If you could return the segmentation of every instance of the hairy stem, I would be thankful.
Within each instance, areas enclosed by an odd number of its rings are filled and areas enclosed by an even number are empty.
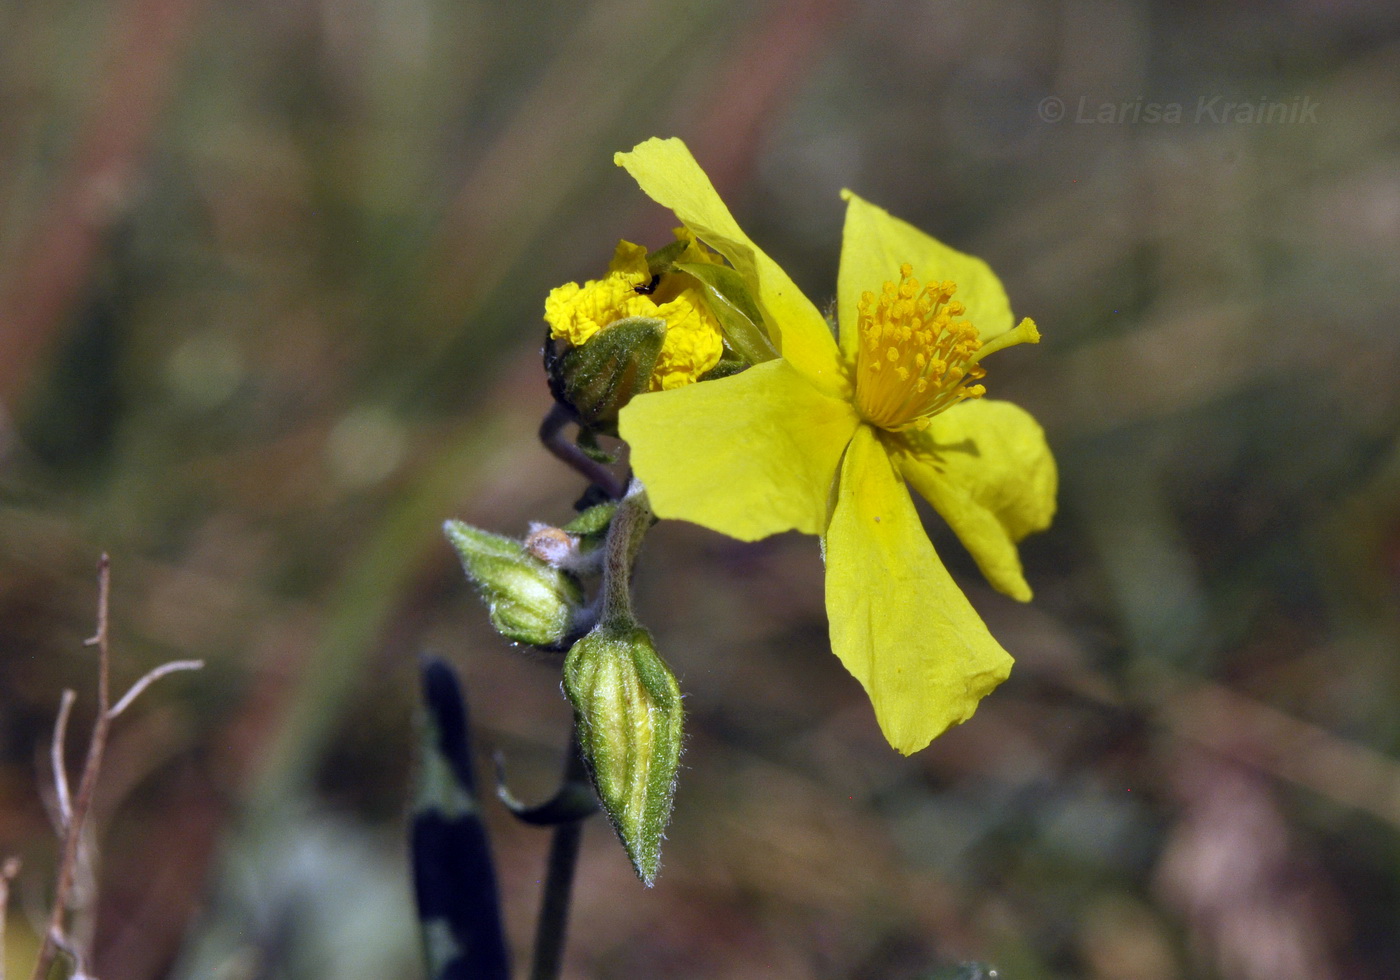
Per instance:
[[[653,523],[653,517],[644,486],[633,478],[613,517],[606,537],[600,623],[606,626],[627,627],[634,624],[631,591],[632,569],[646,533]]]

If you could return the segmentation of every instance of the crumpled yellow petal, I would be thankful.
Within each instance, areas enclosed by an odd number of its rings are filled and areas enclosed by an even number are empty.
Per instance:
[[[615,154],[615,163],[626,169],[648,196],[669,209],[706,244],[723,255],[751,286],[764,314],[770,338],[781,355],[826,392],[837,393],[846,386],[835,342],[825,319],[814,304],[799,290],[788,275],[743,232],[684,143],[680,140],[651,138],[629,151]]]
[[[770,360],[730,377],[634,398],[620,413],[619,433],[631,447],[631,465],[646,487],[654,511],[659,517],[687,520],[745,541],[792,529],[820,535],[828,524],[831,490],[842,454],[859,422],[851,404],[822,393],[783,359]]]
[[[933,418],[926,431],[905,437],[912,453],[899,456],[901,474],[945,518],[994,588],[1020,601],[1029,601],[1032,594],[1023,574],[1016,541],[1049,525],[1056,509],[1057,469],[1041,427],[1028,412],[1009,402],[982,399],[966,401]]]
[[[627,277],[633,287],[647,283],[652,278],[647,259],[648,251],[644,246],[621,239],[615,249],[614,255],[608,266],[608,273],[616,273]]]
[[[1008,676],[1012,662],[944,568],[925,533],[908,492],[895,470],[880,437],[868,425],[861,426],[850,444],[841,471],[837,502],[826,538],[826,600],[833,650],[869,693],[880,727],[893,748],[907,755],[920,750],[949,727],[969,719],[980,700]]]
[[[907,262],[913,266],[913,276],[922,282],[953,280],[957,285],[955,299],[963,303],[967,311],[964,318],[971,321],[984,341],[1013,328],[1009,301],[1000,280],[983,260],[956,250],[848,190],[841,191],[847,205],[838,278],[838,317],[841,352],[848,362],[855,359],[857,335],[857,304],[864,290],[879,295],[884,281],[898,282],[900,265]]]
[[[637,294],[632,281],[625,273],[610,273],[600,280],[589,280],[581,286],[571,282],[554,289],[547,295],[544,306],[544,319],[549,324],[552,336],[575,346],[583,345],[598,332],[614,321],[631,317],[656,315],[656,308],[650,297]]]
[[[666,321],[666,334],[648,386],[651,391],[668,390],[694,383],[717,365],[723,354],[721,327],[699,290],[687,287],[672,301],[656,306],[654,314]]]

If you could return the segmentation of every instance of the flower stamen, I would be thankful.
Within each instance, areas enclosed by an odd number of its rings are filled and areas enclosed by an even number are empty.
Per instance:
[[[1041,338],[1033,321],[1025,319],[1014,329],[984,343],[972,323],[962,318],[966,306],[952,299],[957,287],[952,281],[921,283],[912,276],[912,265],[902,264],[899,282],[885,281],[878,297],[871,291],[864,292],[857,306],[859,339],[855,370],[855,403],[862,416],[873,425],[892,431],[927,428],[930,418],[963,400],[982,397],[986,388],[977,382],[986,375],[979,362],[990,353],[1024,342],[1035,343]]]

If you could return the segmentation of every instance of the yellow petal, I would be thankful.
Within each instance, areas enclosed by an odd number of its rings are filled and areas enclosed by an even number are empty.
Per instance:
[[[723,352],[720,324],[697,289],[685,289],[675,299],[656,307],[654,315],[666,321],[666,333],[649,385],[650,391],[667,390],[691,384],[718,364]]]
[[[651,138],[630,151],[615,154],[615,162],[627,170],[645,193],[658,203],[672,210],[694,234],[725,257],[754,289],[773,342],[781,355],[826,392],[837,393],[845,386],[835,342],[825,319],[815,305],[799,290],[787,274],[743,232],[684,143],[677,139]]]
[[[943,567],[925,533],[904,484],[897,475],[882,443],[871,427],[862,424],[851,443],[842,466],[837,502],[826,540],[826,599],[833,650],[869,693],[880,727],[892,746],[906,755],[918,751],[949,727],[969,719],[981,699],[1008,676],[1012,662]]]
[[[901,263],[913,265],[913,276],[922,282],[951,280],[957,284],[956,299],[966,306],[965,319],[970,320],[985,341],[1012,328],[1012,316],[1006,293],[998,277],[983,260],[956,250],[846,189],[842,191],[847,207],[838,280],[838,319],[842,354],[852,362],[856,349],[857,304],[864,290],[879,295],[884,281],[899,282]]]
[[[600,280],[590,280],[580,286],[576,283],[568,283],[551,291],[546,298],[544,318],[551,328],[551,335],[574,346],[582,345],[611,322],[630,317],[655,315],[655,306],[648,297],[637,294],[629,277],[624,273],[610,273]]]
[[[1041,428],[1030,414],[1010,402],[982,399],[962,403],[933,418],[927,431],[906,438],[914,453],[900,458],[901,473],[950,525],[992,585],[1009,596],[1025,602],[1032,596],[1024,577],[1016,543],[1030,533],[1048,527],[1056,508],[1057,469]]]
[[[622,240],[616,246],[614,256],[609,265],[607,273],[624,275],[633,287],[647,283],[652,278],[647,259],[648,251],[644,246]]]
[[[631,447],[631,464],[647,489],[654,511],[659,517],[689,520],[744,541],[792,529],[820,535],[828,523],[831,489],[842,453],[859,421],[849,403],[823,394],[783,359],[768,361],[730,377],[636,397],[620,412],[619,434]]]

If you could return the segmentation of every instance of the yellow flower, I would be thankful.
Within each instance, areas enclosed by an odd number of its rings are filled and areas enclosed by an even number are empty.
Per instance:
[[[692,521],[746,541],[793,529],[823,536],[831,648],[869,693],[881,728],[894,748],[908,755],[971,715],[980,699],[1009,675],[1011,661],[946,571],[921,526],[906,481],[947,521],[995,588],[1025,602],[1030,596],[1015,543],[1049,524],[1055,508],[1056,468],[1040,427],[1028,413],[1009,403],[982,399],[982,359],[994,350],[1039,338],[1029,319],[1014,328],[1005,291],[986,263],[949,247],[849,192],[837,291],[838,342],[820,311],[778,266],[744,234],[682,142],[651,139],[616,157],[650,197],[673,211],[691,232],[730,261],[752,291],[777,356],[729,378],[636,398],[620,414],[620,430],[658,516]]]
[[[682,273],[669,273],[654,282],[644,246],[621,241],[604,278],[583,284],[569,283],[552,290],[545,302],[545,317],[554,338],[578,347],[610,324],[629,317],[651,317],[666,320],[667,331],[647,389],[651,391],[667,390],[690,384],[717,365],[723,353],[721,330],[696,280]],[[677,237],[687,243],[678,261],[703,262],[716,260],[683,228]]]

